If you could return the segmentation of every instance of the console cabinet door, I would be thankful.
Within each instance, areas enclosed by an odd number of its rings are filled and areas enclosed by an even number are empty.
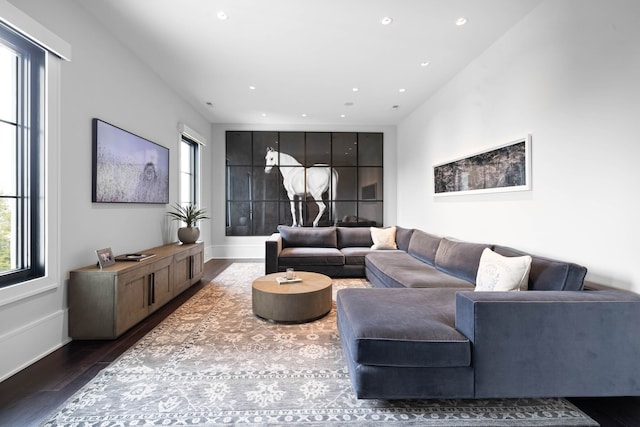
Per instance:
[[[150,311],[154,311],[166,303],[173,298],[173,293],[171,277],[172,270],[171,265],[173,260],[169,258],[167,259],[153,264],[153,270],[150,274],[149,281],[149,290],[150,294],[149,299],[149,307]]]
[[[174,296],[180,293],[202,278],[203,272],[203,268],[204,252],[202,244],[197,244],[188,250],[175,256],[175,275]]]
[[[175,256],[175,270],[174,291],[174,295],[177,295],[186,289],[191,285],[191,256],[189,252],[185,252]]]
[[[119,275],[117,279],[116,306],[116,337],[143,319],[148,315],[149,311],[148,303],[149,299],[149,267],[143,267]]]
[[[196,282],[202,278],[204,271],[204,252],[201,247],[196,250],[193,250],[192,261],[192,284]]]

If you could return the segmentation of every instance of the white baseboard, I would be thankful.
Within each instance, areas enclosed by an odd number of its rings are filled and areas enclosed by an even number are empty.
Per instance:
[[[67,332],[67,310],[60,310],[0,336],[0,346],[3,350],[3,355],[0,359],[0,382],[8,378],[70,342]]]

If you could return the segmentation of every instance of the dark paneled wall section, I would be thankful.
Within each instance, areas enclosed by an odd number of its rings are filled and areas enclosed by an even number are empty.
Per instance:
[[[293,225],[293,219],[289,197],[285,186],[295,182],[304,190],[294,197],[294,213],[298,219],[301,209],[303,226],[311,226],[319,211],[319,206],[311,195],[310,186],[321,177],[322,172],[312,178],[310,167],[321,170],[328,176],[338,177],[327,181],[327,187],[321,196],[326,209],[319,219],[318,226],[342,225],[355,226],[383,225],[383,133],[321,132],[227,131],[226,139],[226,236],[269,235],[276,231],[279,224]],[[270,148],[274,150],[274,165],[269,173],[265,172],[266,161],[265,157]],[[293,161],[287,156],[292,156],[298,163],[289,168],[283,167],[287,161]],[[284,181],[282,171],[290,178]]]

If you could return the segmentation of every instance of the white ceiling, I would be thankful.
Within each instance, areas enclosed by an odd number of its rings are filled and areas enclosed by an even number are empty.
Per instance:
[[[93,14],[119,39],[164,80],[213,123],[394,125],[409,114],[534,8],[542,0],[102,0],[77,2]],[[385,15],[394,19],[389,26],[379,22]],[[459,16],[467,19],[467,25],[456,26]],[[216,15],[223,10],[229,18],[221,21]],[[422,61],[429,61],[429,66],[421,67]]]

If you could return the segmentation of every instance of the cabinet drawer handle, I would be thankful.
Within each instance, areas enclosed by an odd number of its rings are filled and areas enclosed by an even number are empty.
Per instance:
[[[155,302],[155,273],[151,273],[149,276],[148,298],[148,305],[153,305]]]

